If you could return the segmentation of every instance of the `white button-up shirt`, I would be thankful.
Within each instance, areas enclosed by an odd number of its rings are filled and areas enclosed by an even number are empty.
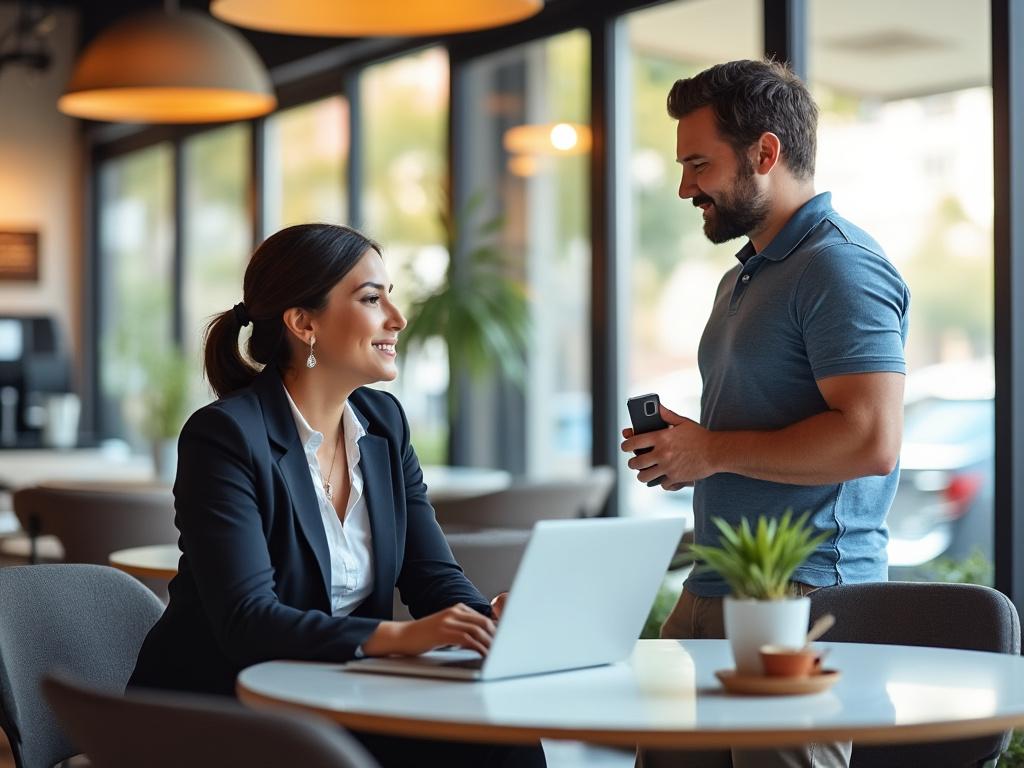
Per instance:
[[[331,581],[330,588],[331,611],[334,616],[348,616],[373,592],[374,580],[370,519],[363,490],[363,479],[359,465],[360,453],[358,442],[366,433],[350,405],[346,402],[342,419],[343,438],[346,451],[350,490],[343,524],[323,486],[323,479],[316,453],[324,439],[324,435],[310,427],[286,389],[286,394],[307,460],[329,548]]]

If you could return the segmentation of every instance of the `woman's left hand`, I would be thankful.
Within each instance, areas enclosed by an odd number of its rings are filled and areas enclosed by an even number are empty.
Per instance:
[[[509,593],[507,591],[501,593],[492,599],[490,603],[494,620],[497,621],[500,617],[500,615],[504,609],[505,604]]]

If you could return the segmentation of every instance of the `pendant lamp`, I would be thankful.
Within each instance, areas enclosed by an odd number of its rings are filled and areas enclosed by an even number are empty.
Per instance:
[[[543,6],[542,0],[237,0],[213,0],[209,9],[213,15],[232,24],[256,30],[302,35],[352,37],[432,35],[470,31],[499,26],[523,20],[539,12]]]
[[[573,123],[561,122],[553,124],[526,124],[507,129],[503,137],[503,146],[507,152],[517,155],[542,156],[556,156],[585,154],[591,150],[591,132],[589,126]]]
[[[180,10],[171,12],[149,11],[127,18],[101,33],[81,54],[65,92],[58,101],[60,111],[76,117],[108,121],[155,123],[200,123],[247,119],[271,112],[277,104],[268,75],[256,53],[239,32],[197,11]]]

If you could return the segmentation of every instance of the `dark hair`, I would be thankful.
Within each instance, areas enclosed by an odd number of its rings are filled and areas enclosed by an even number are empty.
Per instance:
[[[669,92],[667,103],[669,116],[677,120],[704,106],[710,106],[715,116],[718,129],[738,154],[751,146],[765,131],[778,135],[782,148],[782,159],[797,178],[810,178],[814,175],[816,148],[817,108],[806,86],[787,66],[772,60],[759,61],[739,60],[714,66],[690,78],[677,80]]]
[[[252,255],[245,272],[243,283],[244,312],[229,309],[213,318],[206,330],[204,359],[206,376],[218,396],[222,397],[251,383],[260,371],[242,357],[239,347],[239,334],[245,319],[252,320],[253,330],[247,348],[248,357],[263,366],[274,364],[286,369],[291,361],[282,315],[292,306],[318,312],[326,306],[328,294],[370,248],[381,254],[380,246],[356,230],[345,226],[326,224],[303,224],[285,228],[265,240]]]

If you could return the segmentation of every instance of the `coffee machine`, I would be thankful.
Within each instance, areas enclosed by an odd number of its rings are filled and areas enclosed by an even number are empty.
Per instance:
[[[49,396],[71,392],[70,360],[57,323],[53,317],[0,315],[0,448],[25,448],[40,447],[43,443],[43,431],[46,424],[46,403]]]

